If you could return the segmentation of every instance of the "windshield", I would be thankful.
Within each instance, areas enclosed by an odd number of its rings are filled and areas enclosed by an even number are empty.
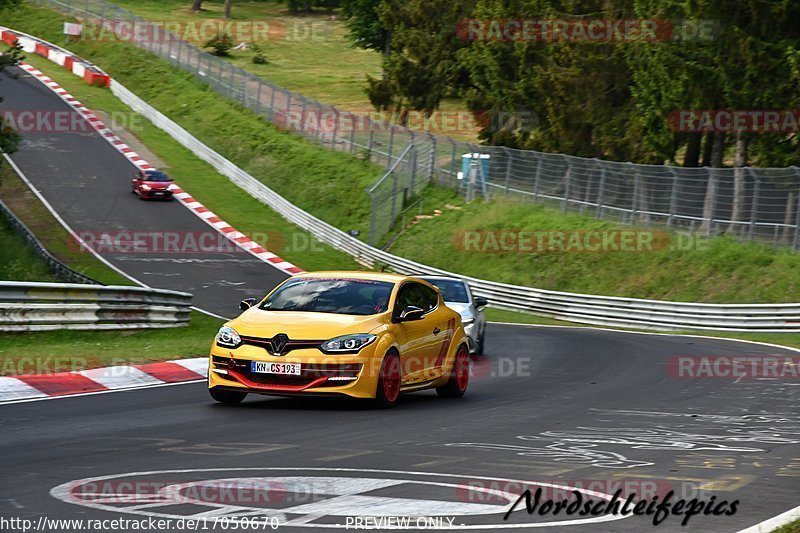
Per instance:
[[[466,287],[464,283],[457,280],[435,279],[424,279],[429,283],[439,288],[442,295],[442,299],[446,302],[461,303],[468,303],[469,301]]]
[[[145,181],[156,182],[167,182],[171,181],[169,177],[164,173],[157,171],[149,171],[145,173],[144,178]]]
[[[371,315],[388,311],[389,300],[394,284],[387,282],[353,279],[299,278],[286,283],[260,305],[260,309],[274,311],[293,311],[327,313],[354,315]]]

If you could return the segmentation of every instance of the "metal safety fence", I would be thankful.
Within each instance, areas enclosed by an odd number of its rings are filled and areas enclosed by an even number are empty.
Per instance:
[[[46,263],[55,278],[71,283],[88,284],[97,284],[98,282],[87,276],[71,268],[52,255],[44,246],[27,226],[5,203],[0,200],[0,214],[11,229],[20,235],[26,242],[30,249]]]
[[[709,236],[726,232],[744,240],[755,239],[800,248],[800,168],[694,168],[626,163],[465,143],[446,136],[419,132],[327,105],[278,86],[198,48],[165,29],[163,24],[152,22],[104,0],[28,0],[72,16],[95,21],[119,37],[166,60],[279,127],[302,135],[332,150],[360,154],[387,170],[367,191],[372,202],[370,244],[378,244],[392,228],[404,202],[421,192],[430,181],[456,189],[468,197],[508,197],[610,219],[626,224],[668,226]],[[481,161],[477,180],[469,181],[467,171],[478,157]]]
[[[37,331],[61,329],[94,330],[107,330],[178,327],[188,325],[191,306],[191,294],[173,291],[138,287],[108,286],[77,284],[36,283],[2,281],[0,285],[0,331]]]

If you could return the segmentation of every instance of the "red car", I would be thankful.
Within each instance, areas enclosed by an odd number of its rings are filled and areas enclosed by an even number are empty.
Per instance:
[[[171,188],[173,181],[163,172],[156,170],[139,170],[132,180],[132,192],[138,195],[140,199],[172,199],[173,195]]]

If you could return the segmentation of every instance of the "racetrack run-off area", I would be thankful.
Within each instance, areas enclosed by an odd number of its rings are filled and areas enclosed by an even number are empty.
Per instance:
[[[727,532],[746,528],[796,506],[800,472],[800,419],[796,380],[755,378],[731,379],[677,375],[671,370],[675,357],[747,356],[792,353],[778,348],[716,339],[563,328],[533,328],[494,324],[487,329],[487,356],[474,358],[471,388],[463,399],[447,401],[429,392],[405,396],[393,411],[374,411],[352,400],[251,398],[235,409],[211,403],[203,383],[0,405],[5,479],[14,481],[0,490],[0,515],[34,520],[66,518],[205,518],[210,529],[224,530],[213,518],[276,517],[282,530],[346,529],[348,515],[450,517],[456,530],[532,529],[542,527],[583,531],[641,531],[653,527],[650,517],[610,519],[528,515],[523,509],[502,518],[524,486],[558,489],[591,486],[597,498],[609,497],[621,483],[629,489],[659,493],[673,489],[680,497],[740,501],[733,516],[694,516],[689,523],[694,531]],[[96,133],[53,132],[28,134],[12,160],[74,231],[208,232],[208,226],[178,202],[140,202],[129,190],[133,165]],[[195,306],[219,315],[234,316],[241,298],[261,296],[287,275],[246,253],[136,253],[117,250],[104,256],[112,265],[149,286],[193,292]],[[18,79],[3,77],[4,105],[11,109],[64,110],[67,104],[21,70]],[[155,488],[145,502],[102,497],[103,489],[124,483]],[[657,530],[681,531],[679,517],[668,517]]]

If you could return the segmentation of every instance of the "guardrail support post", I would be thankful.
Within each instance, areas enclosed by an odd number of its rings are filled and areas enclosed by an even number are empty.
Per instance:
[[[670,167],[669,170],[672,177],[672,188],[671,193],[669,213],[667,222],[667,226],[671,228],[673,225],[677,207],[678,187],[678,183],[679,177],[675,170]]]
[[[375,132],[374,127],[374,122],[370,120],[370,133],[368,145],[367,150],[367,161],[371,161],[372,157],[372,153],[374,145]]]
[[[506,167],[504,189],[504,195],[508,196],[509,192],[511,171],[512,167],[512,155],[510,150],[506,147],[501,147],[506,154]]]
[[[567,168],[564,179],[564,195],[561,204],[561,212],[566,212],[568,205],[570,195],[570,191],[572,178],[572,166],[570,161],[565,155],[565,160],[567,164]]]
[[[640,186],[638,173],[634,173],[634,187],[631,208],[631,217],[628,223],[630,224],[634,224],[637,216],[639,195],[639,188]],[[626,163],[633,169],[633,164],[630,162]]]
[[[356,126],[356,119],[355,115],[351,112],[350,111],[350,116],[353,122],[353,127],[351,128],[350,139],[350,152],[353,153],[355,152],[355,135],[357,127]]]
[[[387,155],[387,167],[392,165],[392,157],[393,147],[394,143],[395,129],[394,125],[390,125],[389,128],[390,131],[389,136]]]
[[[758,217],[758,209],[760,198],[761,178],[755,173],[754,173],[751,167],[747,167],[748,173],[752,176],[754,180],[750,219],[749,230],[749,239],[753,241]]]
[[[449,139],[452,145],[451,156],[450,172],[451,178],[451,185],[454,189],[458,189],[458,182],[456,166],[457,158],[457,143],[453,139]]]
[[[600,180],[597,193],[596,206],[596,216],[603,219],[603,198],[605,190],[606,178],[606,170],[605,166],[601,165],[597,159],[595,159],[596,164],[600,167]]]

